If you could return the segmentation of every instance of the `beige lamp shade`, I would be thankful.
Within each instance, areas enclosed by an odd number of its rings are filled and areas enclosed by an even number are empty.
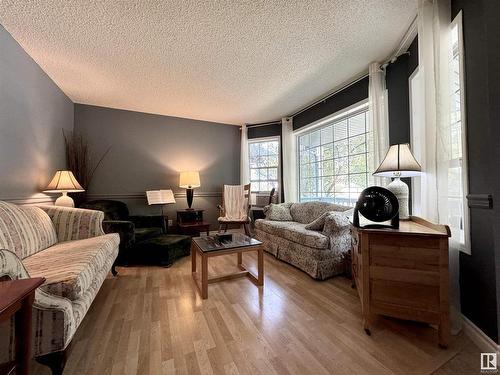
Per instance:
[[[410,149],[409,144],[398,144],[390,146],[390,147],[384,159],[378,168],[373,174],[378,176],[391,177],[410,177],[419,175],[421,168],[420,164],[417,162]]]
[[[168,189],[169,190],[156,190],[146,191],[147,201],[148,201],[148,205],[156,205],[171,204],[176,203],[174,195],[172,190]]]
[[[199,172],[195,171],[184,171],[180,173],[179,187],[182,188],[190,189],[200,187],[200,181]]]
[[[57,171],[45,190],[43,191],[47,193],[68,192],[81,192],[86,191],[82,187],[78,182],[71,171],[62,170]]]

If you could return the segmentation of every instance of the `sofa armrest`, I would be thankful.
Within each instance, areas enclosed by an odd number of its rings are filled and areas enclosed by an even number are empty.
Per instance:
[[[132,221],[114,220],[104,220],[102,224],[105,233],[118,233],[120,237],[120,247],[124,249],[128,249],[132,247],[135,242],[135,226]]]
[[[76,323],[74,317],[73,308],[71,302],[64,298],[49,294],[38,288],[35,292],[35,299],[33,304],[32,331],[33,329],[32,354],[37,356],[64,349],[72,338],[76,330]],[[0,249],[0,279],[5,278],[15,280],[29,278],[29,275],[21,261],[16,254],[8,250]],[[15,351],[14,328],[14,319],[11,319],[10,324],[3,324],[1,327],[0,337],[10,337],[8,350],[3,349],[0,353],[0,362],[13,359]]]
[[[105,234],[102,227],[102,223],[104,218],[104,213],[101,211],[75,208],[52,206],[38,206],[47,213],[53,222],[58,239],[59,242],[83,239],[100,236]]]

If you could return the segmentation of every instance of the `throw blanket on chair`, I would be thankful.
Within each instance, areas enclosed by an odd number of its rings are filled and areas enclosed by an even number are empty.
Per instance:
[[[219,220],[224,221],[242,221],[247,220],[247,212],[248,200],[245,196],[244,185],[224,185],[224,211],[225,215],[223,218],[219,218]]]

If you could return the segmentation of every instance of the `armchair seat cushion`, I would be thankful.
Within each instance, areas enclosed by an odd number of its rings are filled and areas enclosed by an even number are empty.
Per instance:
[[[137,228],[136,226],[135,233],[135,237],[136,243],[137,243],[162,235],[162,228],[160,227],[151,227]]]
[[[97,274],[103,269],[110,258],[115,259],[118,251],[119,237],[117,234],[108,234],[102,236],[79,240],[59,243],[24,259],[23,263],[31,277],[45,277],[46,281],[41,288],[48,293],[67,298],[74,301],[82,297],[92,283]]]
[[[305,228],[306,224],[290,221],[257,220],[255,223],[256,228],[270,234],[281,237],[293,242],[316,249],[328,249],[329,245],[329,237],[320,232],[309,230]]]

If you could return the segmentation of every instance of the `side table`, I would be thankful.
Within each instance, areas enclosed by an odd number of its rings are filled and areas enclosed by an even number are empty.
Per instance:
[[[210,224],[203,220],[203,214],[204,210],[200,209],[187,209],[183,210],[177,210],[177,223],[178,233],[181,234],[195,236],[199,236],[201,232],[206,232],[207,235],[209,235],[209,228]]]
[[[32,307],[36,289],[45,282],[45,278],[32,278],[28,279],[23,279],[0,282],[0,322],[10,319],[13,315],[15,318],[15,341],[16,345],[15,352],[15,359],[14,363],[8,363],[0,367],[0,373],[11,373],[14,367],[16,372],[14,373],[24,375],[29,373],[29,365],[31,345],[32,313]]]

